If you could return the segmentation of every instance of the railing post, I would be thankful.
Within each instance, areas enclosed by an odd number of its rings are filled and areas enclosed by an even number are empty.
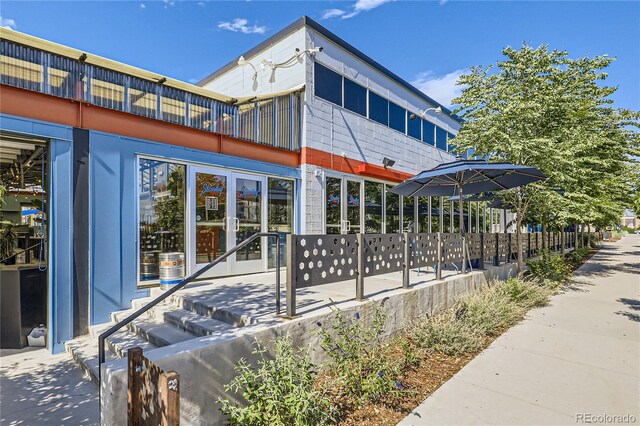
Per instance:
[[[512,251],[512,235],[511,233],[507,233],[507,263],[511,263],[513,254]]]
[[[561,254],[564,255],[566,251],[565,246],[565,237],[566,239],[564,228],[560,231],[560,240]]]
[[[499,242],[499,238],[500,234],[498,231],[495,235],[495,251],[494,262],[494,266],[498,266],[500,265],[500,261]]]
[[[295,237],[292,233],[287,236],[287,262],[286,269],[287,273],[286,294],[286,313],[287,317],[292,318],[296,315],[296,273],[294,264],[296,256],[295,257],[296,251]]]
[[[441,280],[442,278],[442,260],[443,252],[442,247],[442,233],[438,231],[437,236],[437,253],[436,276],[436,280]]]
[[[529,232],[527,232],[527,258],[530,258],[531,256],[531,233]]]
[[[279,234],[276,238],[276,314],[280,316],[281,306],[281,267],[280,257],[281,253],[281,237]]]
[[[467,252],[466,235],[462,233],[462,259],[461,272],[462,274],[466,273],[466,269],[467,257],[468,257]]]
[[[410,258],[409,258],[411,251],[410,249],[409,234],[408,232],[403,232],[403,247],[404,249],[403,254],[404,258],[403,269],[403,288],[407,290],[410,286]]]
[[[364,277],[365,265],[364,267],[365,259],[365,252],[364,233],[359,233],[356,235],[357,239],[357,265],[356,288],[356,300],[360,301],[364,300]]]
[[[479,232],[480,238],[480,254],[479,265],[478,265],[481,270],[485,269],[484,262],[485,253],[484,246],[484,232]]]

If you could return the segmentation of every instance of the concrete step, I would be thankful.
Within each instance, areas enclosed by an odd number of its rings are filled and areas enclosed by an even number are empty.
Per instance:
[[[222,322],[234,327],[241,327],[257,323],[257,319],[242,313],[219,307],[206,296],[202,296],[195,294],[182,294],[179,292],[170,297],[172,304],[199,315]]]
[[[165,322],[163,317],[158,318],[148,315],[135,320],[126,326],[128,330],[142,337],[154,345],[159,347],[170,345],[197,337],[170,324]],[[159,313],[153,312],[157,315]]]
[[[184,309],[171,307],[164,310],[163,314],[165,322],[174,326],[195,336],[218,335],[234,328],[233,326],[224,322],[209,318]]]

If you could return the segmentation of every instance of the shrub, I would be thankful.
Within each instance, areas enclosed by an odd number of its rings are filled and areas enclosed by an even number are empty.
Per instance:
[[[465,323],[458,320],[455,310],[450,309],[438,315],[416,323],[407,331],[414,336],[417,346],[431,352],[437,352],[452,356],[462,355],[479,351],[483,346],[483,336],[473,330]]]
[[[535,279],[541,282],[549,281],[552,283],[560,283],[565,281],[571,273],[571,269],[568,263],[563,256],[551,254],[548,250],[543,250],[538,259],[527,260],[527,264],[530,275]]]
[[[248,404],[242,405],[232,402],[228,399],[218,399],[223,413],[229,416],[229,423],[235,425],[320,425],[333,423],[335,410],[326,392],[315,385],[317,378],[317,369],[310,361],[308,352],[294,348],[290,338],[286,336],[275,340],[274,358],[270,357],[266,349],[256,341],[253,354],[258,356],[257,368],[253,368],[245,359],[241,359],[235,368],[237,374],[231,382],[225,386],[225,391],[241,394]]]
[[[516,322],[521,318],[522,311],[517,304],[512,302],[507,297],[501,296],[494,289],[490,289],[478,295],[472,296],[465,298],[461,301],[456,314],[460,320],[464,322],[475,331],[486,336],[494,336],[508,326]]]
[[[575,266],[577,266],[588,254],[588,249],[584,248],[580,248],[573,251],[567,256],[567,259]]]
[[[532,308],[546,306],[548,303],[551,292],[549,288],[541,286],[534,282],[526,281],[521,278],[509,277],[506,282],[498,284],[495,288],[496,292],[507,297],[521,307],[527,310]]]
[[[396,381],[401,369],[399,360],[395,357],[390,356],[388,349],[383,343],[383,335],[387,318],[381,303],[371,303],[370,320],[364,321],[358,312],[352,318],[339,309],[334,309],[335,317],[328,325],[318,324],[320,328],[319,334],[322,339],[321,346],[329,358],[327,374],[327,378],[331,385],[338,391],[339,397],[344,397],[349,402],[355,404],[378,401],[383,398],[398,396],[403,385]]]

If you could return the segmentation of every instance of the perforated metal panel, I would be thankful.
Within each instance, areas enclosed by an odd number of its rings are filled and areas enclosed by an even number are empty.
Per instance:
[[[481,242],[481,235],[478,233],[468,233],[466,235],[468,251],[469,255],[469,259],[479,259],[482,257]]]
[[[399,271],[403,269],[404,259],[404,236],[401,234],[363,234],[364,248],[363,258],[364,262],[364,277]]]
[[[437,248],[438,240],[437,233],[408,233],[409,253],[409,268],[417,268],[431,266],[435,266],[437,263]]]
[[[495,258],[496,254],[496,233],[484,233],[484,258],[485,262],[493,262]]]
[[[453,233],[442,233],[443,243],[443,257],[445,262],[459,262],[463,260],[463,239],[461,234]]]
[[[295,243],[294,260],[291,265],[294,270],[297,288],[306,287],[342,281],[356,278],[357,272],[357,255],[356,234],[348,235],[293,235],[291,240]]]

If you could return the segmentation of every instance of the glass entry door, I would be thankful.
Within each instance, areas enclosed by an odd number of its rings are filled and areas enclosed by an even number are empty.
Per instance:
[[[242,242],[254,234],[262,232],[265,221],[265,212],[266,208],[264,195],[265,183],[265,178],[253,175],[243,175],[232,173],[234,189],[234,208],[231,214],[233,225],[229,234],[234,246]],[[235,253],[234,260],[230,273],[237,274],[264,271],[266,258],[263,248],[265,238],[260,238]]]
[[[195,166],[190,168],[189,197],[190,213],[188,218],[190,239],[190,254],[189,259],[190,273],[197,271],[222,255],[227,251],[255,233],[262,231],[265,224],[265,203],[263,192],[265,185],[265,177],[239,174],[224,170]],[[266,255],[263,243],[260,239],[228,257],[202,276],[206,277],[257,272],[266,270]]]
[[[325,198],[325,212],[326,234],[336,234],[357,233],[361,232],[363,215],[362,192],[363,185],[361,180],[342,179],[335,177],[326,177]]]

